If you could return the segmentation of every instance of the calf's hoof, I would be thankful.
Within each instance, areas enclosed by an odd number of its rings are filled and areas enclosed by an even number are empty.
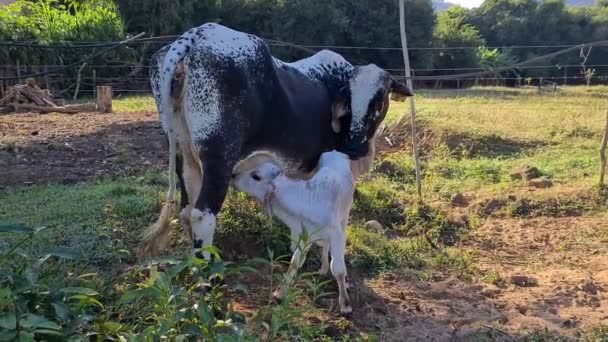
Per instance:
[[[329,268],[322,268],[318,270],[317,273],[320,276],[327,276],[329,271]]]

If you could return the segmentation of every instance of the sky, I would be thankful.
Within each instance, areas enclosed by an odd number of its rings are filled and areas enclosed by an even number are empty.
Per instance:
[[[448,2],[460,5],[466,8],[470,8],[477,7],[484,1],[482,0],[446,0],[446,2]]]

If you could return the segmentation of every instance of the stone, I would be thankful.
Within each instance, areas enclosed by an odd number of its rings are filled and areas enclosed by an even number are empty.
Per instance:
[[[544,176],[543,172],[533,166],[525,165],[523,166],[518,166],[512,169],[510,176],[512,180],[530,180],[535,178],[539,178]]]
[[[374,231],[380,233],[384,232],[383,231],[383,227],[382,224],[375,220],[370,220],[365,223],[364,228],[367,230]]]
[[[536,284],[536,280],[527,276],[523,275],[512,275],[510,279],[511,284],[522,287],[532,286]]]
[[[469,205],[469,201],[467,200],[465,196],[460,193],[456,193],[451,195],[451,202],[452,206],[461,207],[465,207]]]
[[[587,282],[579,286],[580,290],[587,293],[592,295],[596,295],[599,291],[600,290],[598,286],[592,282]]]
[[[545,178],[535,178],[537,179],[533,179],[529,180],[528,185],[531,187],[542,189],[543,188],[549,188],[553,186],[553,182],[552,181]]]

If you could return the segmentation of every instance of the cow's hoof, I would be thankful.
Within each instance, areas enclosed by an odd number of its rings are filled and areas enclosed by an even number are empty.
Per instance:
[[[278,305],[279,304],[281,304],[284,296],[282,295],[281,290],[279,287],[278,289],[273,292],[273,302]]]
[[[202,284],[204,285],[200,285],[194,288],[193,291],[194,292],[202,294],[206,294],[210,292],[212,288],[212,285],[208,284]]]
[[[353,311],[351,306],[349,305],[350,306],[346,306],[340,309],[340,312],[341,316],[348,319],[351,318],[352,314]]]

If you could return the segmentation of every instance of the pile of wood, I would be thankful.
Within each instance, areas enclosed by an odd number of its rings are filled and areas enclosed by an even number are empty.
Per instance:
[[[96,104],[92,103],[68,105],[63,105],[63,100],[54,98],[52,93],[47,89],[42,89],[38,87],[34,79],[27,79],[25,84],[16,85],[8,89],[5,96],[0,99],[0,113],[19,112],[37,112],[44,113],[57,112],[64,113],[95,112],[97,109]]]

